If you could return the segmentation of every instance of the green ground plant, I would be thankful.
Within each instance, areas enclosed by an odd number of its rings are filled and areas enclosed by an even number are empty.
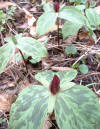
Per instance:
[[[5,12],[2,10],[0,10],[0,32],[4,31],[5,30],[5,26],[4,26],[8,21],[9,20],[14,20],[13,15],[14,17],[14,13],[16,9],[16,7],[11,6],[10,8],[8,7],[7,6],[5,10],[7,11]]]
[[[74,7],[75,6],[68,6],[62,5],[58,2],[53,3],[49,2],[44,4],[44,11],[45,11],[39,18],[37,22],[37,32],[38,36],[40,36],[46,33],[56,22],[57,20],[58,26],[58,33],[59,31],[59,19],[63,19],[67,20],[64,25],[62,29],[63,39],[66,39],[69,35],[73,35],[77,33],[81,27],[82,28],[85,27],[87,31],[89,31],[91,36],[93,36],[93,30],[97,28],[100,24],[100,16],[95,12],[93,8],[92,9],[90,5],[88,8],[84,5],[78,5]],[[85,9],[85,14],[84,12]]]
[[[18,49],[24,61],[25,64],[25,62],[24,58],[23,53],[25,53],[30,56],[32,57],[32,59],[36,60],[37,58],[40,59],[43,57],[46,57],[47,55],[47,51],[44,45],[38,41],[32,38],[28,37],[23,37],[21,36],[23,35],[19,34],[15,36],[14,35],[10,37],[5,39],[6,42],[8,42],[4,45],[0,47],[0,73],[2,73],[4,69],[7,65],[12,56],[14,55],[15,49]],[[26,67],[26,71],[28,71],[27,66]]]
[[[27,88],[22,91],[19,95],[16,101],[12,106],[11,108],[10,115],[9,129],[41,129],[46,116],[49,115],[49,116],[54,112],[57,124],[59,128],[60,129],[99,129],[100,127],[100,106],[98,103],[96,95],[88,88],[84,86],[78,85],[73,82],[71,82],[76,76],[77,75],[77,71],[75,70],[71,70],[73,71],[56,72],[48,71],[41,72],[35,75],[35,79],[41,82],[42,85],[34,85]]]

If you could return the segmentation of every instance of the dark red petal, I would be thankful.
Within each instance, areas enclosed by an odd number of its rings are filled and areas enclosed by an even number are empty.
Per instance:
[[[54,8],[55,12],[59,12],[59,2],[54,2]]]
[[[57,94],[59,92],[60,88],[60,80],[58,76],[56,75],[54,75],[53,79],[50,85],[50,90],[53,95]]]

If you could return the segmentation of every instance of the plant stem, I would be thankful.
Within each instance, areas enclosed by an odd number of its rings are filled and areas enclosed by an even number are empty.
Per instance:
[[[27,74],[28,72],[28,68],[23,54],[21,50],[19,49],[18,49],[22,57],[26,70]]]
[[[57,18],[57,30],[58,32],[57,33],[58,45],[60,44],[60,40],[59,31],[59,18]]]

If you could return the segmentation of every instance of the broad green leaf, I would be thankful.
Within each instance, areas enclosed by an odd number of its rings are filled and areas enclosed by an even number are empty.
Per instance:
[[[9,129],[41,129],[45,118],[47,114],[48,104],[48,95],[49,95],[48,91],[44,89],[44,87],[36,85],[37,86],[30,86],[29,88],[25,88],[19,95],[15,103],[12,105],[10,113],[10,116]]]
[[[57,97],[56,95],[52,95],[52,93],[49,97],[48,104],[48,113],[51,114],[52,114],[53,111],[55,107],[55,104]]]
[[[85,11],[83,10],[87,7],[84,5],[78,5],[74,7],[78,9],[80,9],[78,10]]]
[[[57,74],[51,71],[43,71],[45,72],[40,72],[35,75],[35,79],[41,82],[44,87],[49,88],[49,86],[54,76],[54,74]]]
[[[48,2],[43,4],[43,8],[45,12],[54,12],[54,10],[52,2]]]
[[[6,44],[1,47],[0,48],[0,73],[2,73],[4,69],[7,65],[9,61],[14,53],[14,49],[12,47],[12,45],[11,47],[8,43]]]
[[[44,45],[38,41],[32,38],[28,37],[22,37],[18,39],[17,38],[18,43],[17,47],[21,50],[23,51],[21,52],[24,52],[30,56],[32,56],[33,59],[45,57],[47,56],[47,51]]]
[[[88,66],[84,64],[81,64],[79,67],[80,72],[83,74],[87,74],[88,72]]]
[[[44,14],[40,16],[37,22],[37,24],[36,28],[38,36],[40,36],[44,34],[49,31],[50,28],[53,27],[54,23],[55,24],[57,17],[57,13],[53,12],[45,12]]]
[[[15,45],[15,48],[19,48],[21,51],[30,56],[32,56],[32,59],[36,60],[38,58],[46,57],[47,55],[47,51],[44,45],[38,41],[32,38],[28,37],[22,37],[20,34],[15,36],[16,40],[17,43],[13,43],[16,41],[11,39],[13,38],[8,38],[5,40],[11,44],[11,45]]]
[[[96,12],[94,9],[90,8],[89,8],[87,9],[86,10],[86,15],[91,26],[94,27],[98,27],[100,24],[100,17]]]
[[[65,48],[65,53],[68,55],[72,55],[73,53],[73,55],[77,53],[77,50],[75,46],[74,45],[70,45]]]
[[[70,6],[66,6],[68,7],[64,7],[59,13],[58,17],[65,19],[73,23],[73,22],[79,25],[80,24],[81,25],[85,25],[86,23],[86,18],[85,17],[80,10],[75,8],[76,7]]]
[[[69,35],[73,35],[77,33],[82,26],[81,24],[77,24],[73,22],[68,21],[66,22],[65,23],[62,29],[63,39],[66,39]]]
[[[69,0],[69,2],[75,2],[75,0]]]
[[[79,2],[84,4],[88,1],[86,0],[76,0],[79,1]]]
[[[96,95],[89,89],[87,87],[81,86],[76,86],[69,89],[64,91],[65,92],[60,93],[57,99],[55,106],[55,114],[57,123],[59,128],[62,129],[99,129],[100,127],[100,105],[98,103]]]
[[[70,70],[70,71],[56,72],[49,71],[39,72],[39,73],[35,75],[35,79],[41,82],[43,86],[47,88],[48,89],[51,82],[55,74],[60,78],[60,84],[66,83],[71,81],[76,77],[77,73],[77,71],[75,70]]]
[[[37,58],[35,59],[30,59],[29,61],[33,64],[37,63],[41,61],[41,58]]]
[[[75,70],[71,70],[67,71],[59,72],[56,73],[60,79],[60,82],[61,84],[70,82],[71,81],[76,77],[77,73],[77,71]]]
[[[62,84],[61,82],[60,88],[61,86],[61,91],[64,91],[75,86],[76,84],[74,82],[70,82],[66,83],[68,82],[63,82]]]

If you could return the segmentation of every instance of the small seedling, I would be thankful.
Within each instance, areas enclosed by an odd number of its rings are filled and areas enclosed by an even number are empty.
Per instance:
[[[75,46],[74,45],[70,45],[65,48],[65,53],[68,55],[73,55],[77,53],[77,50]]]
[[[76,76],[77,75],[77,71],[75,70],[71,70],[73,71],[69,71],[57,72],[57,73],[50,71],[41,72],[35,75],[35,78],[39,81],[40,81],[42,85],[34,85],[27,88],[22,91],[19,95],[16,101],[12,106],[11,108],[10,115],[9,129],[41,129],[45,119],[48,113],[49,116],[54,112],[57,124],[59,128],[60,129],[99,129],[100,127],[100,106],[98,103],[96,95],[88,88],[84,86],[77,85],[73,82],[71,82]]]
[[[16,10],[16,7],[11,6],[11,8],[6,7],[8,8],[6,8],[6,13],[4,13],[1,9],[0,12],[0,31],[1,33],[4,29],[5,30],[4,24],[5,25],[8,21],[9,20],[15,20],[13,18],[15,10]]]
[[[88,72],[88,66],[84,64],[80,64],[82,65],[79,65],[79,69],[82,74],[87,74]]]

